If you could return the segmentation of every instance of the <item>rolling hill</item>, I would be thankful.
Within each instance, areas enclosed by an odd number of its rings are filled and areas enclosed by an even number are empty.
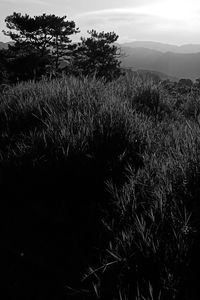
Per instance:
[[[189,78],[193,80],[200,77],[200,52],[194,53],[178,53],[169,51],[165,52],[146,48],[142,47],[133,47],[121,45],[122,52],[125,54],[121,59],[123,68],[130,68],[134,70],[143,69],[164,73],[170,76],[180,78]]]

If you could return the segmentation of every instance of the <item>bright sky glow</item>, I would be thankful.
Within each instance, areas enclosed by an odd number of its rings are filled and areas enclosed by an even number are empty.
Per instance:
[[[173,0],[167,0],[169,1],[165,1],[148,5],[142,7],[137,10],[143,13],[158,17],[161,17],[168,20],[178,20],[176,21],[183,20],[187,20],[192,19],[198,15],[196,11],[197,7],[200,8],[200,3],[196,2],[194,7],[194,1]]]
[[[166,1],[144,5],[137,7],[118,8],[108,9],[99,10],[86,12],[87,13],[80,14],[80,16],[102,15],[117,14],[131,14],[155,16],[156,17],[161,17],[168,20],[180,20],[193,19],[193,18],[198,16],[198,14],[196,10],[198,4],[198,8],[200,8],[200,3],[197,2],[195,8],[193,4],[193,2],[183,2],[183,0],[171,0]]]
[[[0,0],[0,30],[5,29],[5,25],[4,20],[6,16],[12,14],[14,11],[34,15],[41,14],[45,12],[63,16],[66,14],[69,19],[74,20],[84,36],[87,30],[95,29],[98,31],[115,31],[120,37],[118,42],[123,42],[137,40],[144,40],[159,41],[169,43],[181,44],[188,43],[200,43],[200,0],[108,0],[102,0],[100,1],[90,0],[13,0]],[[4,34],[0,34],[0,40],[5,40]]]

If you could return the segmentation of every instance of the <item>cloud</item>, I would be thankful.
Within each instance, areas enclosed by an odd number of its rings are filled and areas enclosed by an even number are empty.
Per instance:
[[[174,0],[170,0],[166,1],[164,0],[158,3],[153,2],[149,4],[134,7],[118,8],[100,10],[90,11],[77,15],[76,20],[78,20],[78,26],[84,30],[93,28],[99,31],[103,30],[106,31],[115,31],[120,37],[119,41],[124,40],[124,36],[129,40],[154,40],[166,42],[174,42],[180,44],[180,43],[195,42],[200,42],[198,28],[200,28],[200,3],[195,0],[186,1]]]

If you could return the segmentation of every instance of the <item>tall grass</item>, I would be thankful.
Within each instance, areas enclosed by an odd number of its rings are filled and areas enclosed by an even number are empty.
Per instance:
[[[37,261],[37,271],[18,270],[26,284],[26,293],[31,293],[30,288],[35,290],[36,298],[42,290],[44,300],[55,296],[47,294],[48,284],[41,287],[45,277],[50,271],[54,279],[55,295],[56,299],[113,299],[152,299],[198,299],[198,280],[193,275],[199,268],[199,223],[200,135],[198,97],[191,93],[187,94],[184,99],[170,95],[157,83],[144,81],[129,74],[111,83],[106,83],[95,79],[66,77],[49,81],[22,83],[15,87],[6,89],[0,96],[0,181],[12,201],[3,206],[4,241],[6,250],[10,245],[17,244],[13,249],[23,248],[27,257],[26,265],[30,268]],[[18,281],[11,290],[13,294],[24,293],[22,281]],[[25,276],[30,272],[35,274],[32,279]],[[11,278],[11,266],[6,271]],[[40,283],[35,284],[37,275]]]

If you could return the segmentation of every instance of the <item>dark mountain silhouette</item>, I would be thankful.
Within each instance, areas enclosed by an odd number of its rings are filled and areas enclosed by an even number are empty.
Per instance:
[[[163,52],[142,47],[138,47],[134,48],[129,47],[121,46],[122,51],[125,55],[121,58],[122,62],[122,67],[126,68],[130,68],[134,70],[143,69],[164,73],[170,76],[181,78],[189,78],[193,80],[200,77],[200,52],[196,53],[183,53]]]

